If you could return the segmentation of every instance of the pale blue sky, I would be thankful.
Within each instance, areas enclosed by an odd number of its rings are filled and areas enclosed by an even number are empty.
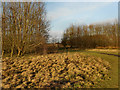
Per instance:
[[[57,38],[61,38],[62,35],[64,31],[68,27],[73,23],[74,24],[88,24],[102,22],[107,21],[111,21],[118,18],[118,3],[116,2],[46,2],[46,6],[47,14],[48,19],[50,20],[51,28],[50,34]]]

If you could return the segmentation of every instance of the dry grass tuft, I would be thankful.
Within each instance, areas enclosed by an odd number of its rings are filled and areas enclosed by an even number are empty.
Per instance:
[[[108,71],[110,70],[110,64],[100,58],[97,58],[78,53],[67,53],[69,54],[64,53],[62,54],[53,54],[37,56],[35,57],[33,56],[21,58],[12,59],[10,58],[6,58],[1,61],[3,61],[2,76],[2,87],[5,88],[11,88],[9,87],[18,88],[28,88],[32,87],[36,88],[49,87],[62,87],[60,88],[77,87],[81,88],[88,87],[94,87],[95,83],[96,85],[98,81],[105,80],[105,78],[107,78]]]

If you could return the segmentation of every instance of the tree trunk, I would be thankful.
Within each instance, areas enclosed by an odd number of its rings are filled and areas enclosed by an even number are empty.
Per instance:
[[[2,52],[2,58],[4,54],[4,49]]]
[[[46,53],[47,55],[47,48],[46,44],[44,44],[43,51],[44,56]]]
[[[12,41],[13,43],[12,42],[11,52],[11,57],[13,57],[14,49],[14,40]]]
[[[11,48],[11,57],[13,57],[13,48]]]
[[[19,50],[18,48],[18,56],[20,56],[21,52],[20,48]]]

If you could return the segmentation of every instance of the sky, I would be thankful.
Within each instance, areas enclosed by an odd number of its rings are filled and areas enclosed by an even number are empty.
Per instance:
[[[52,37],[60,40],[62,37],[64,31],[72,24],[80,25],[82,24],[86,24],[88,25],[94,23],[104,22],[108,21],[110,22],[114,20],[114,19],[118,19],[118,3],[116,2],[46,2],[47,17],[49,21],[50,19],[50,25],[51,29],[50,30],[50,35],[52,35]]]

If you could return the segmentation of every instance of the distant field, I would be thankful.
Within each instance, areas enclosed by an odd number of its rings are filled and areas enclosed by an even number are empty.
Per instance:
[[[120,51],[120,50],[116,49],[89,49],[86,51],[92,51],[102,53],[113,54],[118,55]]]
[[[120,51],[120,50],[116,49],[88,49],[88,51],[99,51],[112,52],[116,52]]]

